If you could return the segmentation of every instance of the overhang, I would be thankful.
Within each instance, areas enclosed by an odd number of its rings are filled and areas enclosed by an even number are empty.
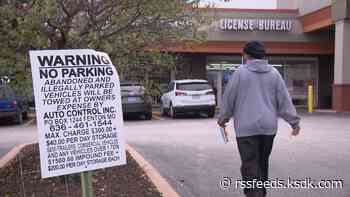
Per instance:
[[[334,43],[324,42],[264,42],[264,44],[268,54],[275,54],[298,55],[334,55]],[[191,43],[181,44],[176,44],[168,45],[160,50],[166,52],[181,53],[201,53],[224,54],[241,54],[244,46],[246,42],[235,42],[233,41],[229,42],[225,42],[209,41],[204,43],[198,44]]]
[[[321,9],[311,13],[305,15],[300,17],[300,19],[303,25],[303,31],[306,32],[311,32],[326,28],[332,26],[334,23],[332,17],[332,6],[328,6]]]

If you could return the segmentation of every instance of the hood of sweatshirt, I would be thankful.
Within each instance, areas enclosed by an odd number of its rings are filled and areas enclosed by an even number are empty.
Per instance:
[[[268,60],[257,59],[253,59],[255,60],[248,61],[246,65],[247,69],[253,72],[262,73],[270,72],[272,70],[272,66],[268,64]]]

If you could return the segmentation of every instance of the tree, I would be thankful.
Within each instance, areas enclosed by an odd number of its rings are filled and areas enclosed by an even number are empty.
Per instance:
[[[30,79],[27,53],[31,49],[40,49],[91,48],[107,52],[111,57],[118,70],[122,71],[128,68],[137,68],[133,71],[146,72],[152,72],[152,66],[162,67],[173,66],[176,57],[171,54],[160,52],[157,48],[166,42],[180,42],[184,40],[201,41],[206,36],[202,33],[197,31],[198,27],[207,22],[207,18],[203,16],[198,8],[199,0],[190,1],[186,0],[30,0],[1,0],[0,5],[0,76],[5,74],[14,76],[18,79]]]

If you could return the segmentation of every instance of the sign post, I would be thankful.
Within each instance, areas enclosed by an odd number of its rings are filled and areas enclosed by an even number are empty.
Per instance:
[[[106,53],[88,49],[78,49],[74,50],[42,50],[29,52],[32,72],[39,140],[41,171],[42,178],[78,173],[81,173],[82,192],[84,197],[92,197],[91,171],[93,170],[126,164],[125,145],[123,131],[123,123],[121,102],[120,83],[117,72],[109,57]]]
[[[86,172],[82,172],[81,175],[81,183],[82,197],[93,197],[92,179],[92,172],[90,171]]]

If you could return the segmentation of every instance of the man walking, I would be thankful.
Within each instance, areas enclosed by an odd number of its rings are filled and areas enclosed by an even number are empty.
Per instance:
[[[291,99],[284,81],[278,71],[265,60],[265,49],[263,43],[256,41],[251,41],[246,44],[242,53],[247,64],[241,66],[233,75],[225,90],[218,121],[219,126],[225,128],[230,118],[234,117],[234,125],[238,147],[242,163],[241,168],[242,180],[254,182],[268,180],[268,174],[269,158],[272,148],[278,125],[278,117],[281,117],[291,125],[292,129],[292,135],[297,136],[300,130],[299,124],[300,120]],[[266,196],[266,189],[253,184],[253,188],[245,188],[244,192],[247,197],[262,197]]]

